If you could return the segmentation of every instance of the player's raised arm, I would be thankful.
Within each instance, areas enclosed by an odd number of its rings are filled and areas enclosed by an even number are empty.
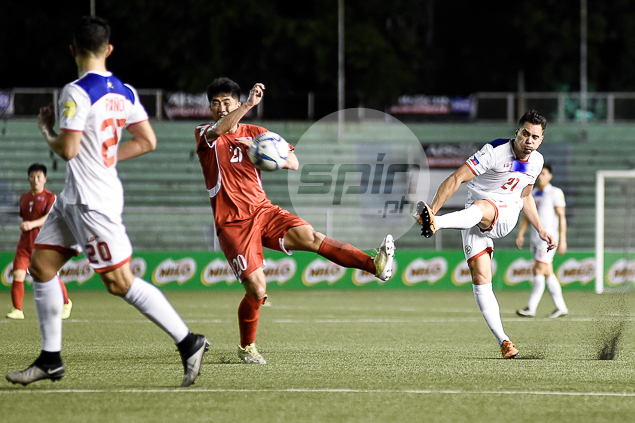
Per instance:
[[[133,136],[133,137],[119,146],[118,153],[118,161],[124,161],[139,156],[156,149],[157,143],[156,136],[149,122],[147,121],[144,121],[128,126],[127,129]]]
[[[432,212],[436,214],[446,201],[457,191],[461,184],[469,181],[476,177],[476,176],[465,163],[463,164],[439,186],[431,205]]]
[[[245,103],[241,104],[238,108],[226,114],[207,130],[206,137],[208,141],[213,141],[234,128],[245,115],[250,110],[258,104],[259,104],[263,97],[265,88],[264,84],[260,83],[256,83],[250,91],[248,99]],[[222,108],[223,104],[214,104],[214,102],[219,100],[213,100],[210,105],[210,109],[215,107]]]
[[[557,246],[554,237],[545,230],[540,219],[537,209],[535,201],[531,193],[533,189],[533,185],[527,185],[523,190],[521,197],[523,200],[523,211],[528,221],[537,231],[541,239],[548,243],[548,251],[553,249]]]
[[[53,105],[49,104],[48,106],[41,108],[38,117],[38,127],[52,151],[58,155],[63,159],[67,161],[72,159],[77,155],[81,141],[82,131],[66,131],[62,130],[59,135],[54,131],[55,121],[55,117]]]

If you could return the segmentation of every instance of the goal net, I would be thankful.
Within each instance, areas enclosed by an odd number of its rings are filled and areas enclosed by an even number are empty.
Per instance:
[[[596,172],[596,239],[595,243],[596,275],[595,289],[597,293],[620,291],[635,287],[635,187],[635,170],[628,171],[602,170]]]

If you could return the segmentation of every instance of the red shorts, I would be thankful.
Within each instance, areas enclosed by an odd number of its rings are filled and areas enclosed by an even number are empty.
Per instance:
[[[306,221],[277,206],[260,209],[251,219],[224,224],[217,229],[217,233],[221,249],[235,274],[236,278],[242,281],[251,273],[264,265],[263,247],[288,253],[284,248],[283,239],[288,230],[298,226],[309,225]]]
[[[22,270],[27,271],[29,266],[32,254],[32,248],[26,248],[18,246],[15,255],[13,262],[13,270]]]

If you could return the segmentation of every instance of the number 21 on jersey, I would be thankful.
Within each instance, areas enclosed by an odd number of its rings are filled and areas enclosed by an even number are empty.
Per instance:
[[[242,149],[238,147],[231,147],[229,148],[233,148],[232,157],[231,156],[230,162],[234,163],[241,162],[243,158],[243,156]]]
[[[518,184],[520,180],[519,178],[509,178],[507,182],[500,187],[504,190],[510,189],[508,190],[512,191],[514,190],[514,189]]]

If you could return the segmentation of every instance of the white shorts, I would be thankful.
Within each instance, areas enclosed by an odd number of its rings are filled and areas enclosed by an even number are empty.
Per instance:
[[[469,229],[465,229],[461,231],[465,256],[468,263],[480,256],[486,253],[492,255],[494,248],[493,239],[502,238],[511,232],[517,224],[520,210],[514,202],[507,203],[501,200],[494,200],[486,199],[495,207],[495,216],[494,221],[490,227],[485,229],[475,226]]]
[[[120,213],[104,213],[94,210],[89,210],[86,205],[76,204],[65,204],[59,195],[35,241],[35,249],[52,249],[77,255],[81,250],[97,273],[103,273],[120,267],[131,259],[132,253],[132,247]]]
[[[547,251],[548,244],[540,238],[540,241],[531,240],[530,245],[530,249],[533,257],[535,261],[540,262],[547,264],[551,264],[552,263],[556,253],[556,249],[554,249]]]

